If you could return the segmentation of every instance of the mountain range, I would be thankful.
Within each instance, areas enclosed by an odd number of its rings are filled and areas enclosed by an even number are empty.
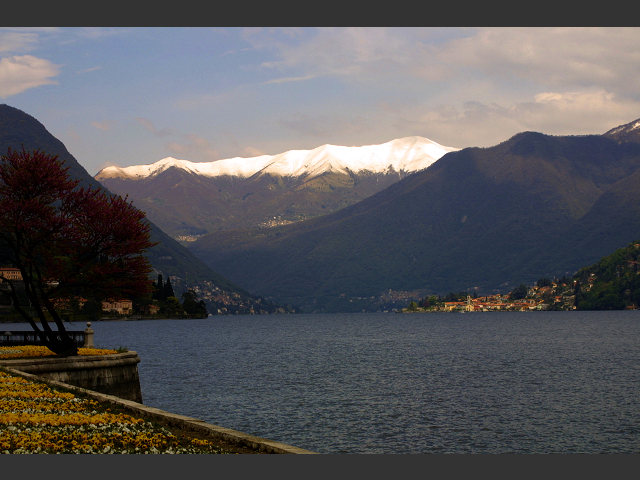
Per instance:
[[[296,153],[298,160],[263,156],[244,163],[257,170],[232,170],[233,158],[217,166],[222,175],[203,174],[208,166],[169,158],[141,169],[134,175],[116,175],[112,180],[133,182],[141,191],[145,181],[160,209],[164,195],[181,222],[170,234],[190,231],[199,237],[186,248],[163,232],[151,215],[154,239],[161,242],[148,253],[152,264],[163,275],[221,286],[229,297],[246,299],[259,307],[262,297],[279,304],[292,304],[307,312],[354,311],[384,309],[430,294],[467,291],[480,294],[511,291],[516,284],[529,284],[542,277],[573,275],[576,271],[640,237],[640,119],[596,135],[554,136],[536,132],[522,132],[493,147],[450,148],[421,168],[387,162],[382,170],[360,168],[336,159],[331,146]],[[0,105],[0,151],[12,148],[40,149],[60,156],[84,185],[98,185],[59,142],[35,118],[6,105]],[[175,202],[195,190],[205,203],[214,203],[217,210],[201,215]],[[389,144],[425,145],[431,141],[411,136]]]
[[[209,162],[194,162],[168,157],[152,164],[123,167],[111,166],[103,169],[94,177],[107,188],[121,195],[126,195],[166,232],[178,239],[187,240],[215,231],[251,229],[297,222],[339,210],[384,189],[405,176],[428,167],[443,155],[458,148],[443,146],[424,137],[405,137],[381,144],[350,147],[333,145],[323,145],[311,150],[290,150],[277,155],[264,155],[247,158],[236,157]]]
[[[253,232],[243,231],[218,231],[207,234],[190,245],[191,250],[219,272],[249,290],[282,302],[299,305],[304,311],[338,311],[383,308],[380,301],[393,292],[446,293],[451,291],[506,292],[521,283],[533,283],[537,278],[569,275],[640,236],[640,146],[636,121],[599,135],[555,136],[526,131],[490,148],[473,147],[447,153],[427,168],[414,173],[363,200],[329,214],[301,222]]]
[[[166,278],[171,277],[176,294],[194,286],[202,292],[206,292],[216,298],[221,296],[228,299],[228,307],[242,311],[259,310],[264,303],[261,299],[253,297],[245,290],[229,281],[199,259],[194,254],[168,235],[151,221],[151,240],[158,243],[146,253],[156,273],[161,273]],[[62,143],[56,138],[35,118],[16,108],[3,104],[0,107],[0,153],[6,153],[9,148],[32,150],[38,149],[52,155],[57,155],[68,169],[71,177],[79,180],[81,186],[108,190],[93,178],[78,162]],[[0,261],[5,257],[0,250]],[[216,304],[215,309],[222,307]]]

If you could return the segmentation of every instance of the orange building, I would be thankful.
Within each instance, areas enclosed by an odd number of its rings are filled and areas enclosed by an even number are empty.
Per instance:
[[[18,268],[8,267],[0,267],[0,283],[5,279],[9,280],[18,281],[22,281],[23,279],[20,271]]]
[[[133,307],[131,300],[123,299],[116,300],[110,300],[102,302],[102,312],[115,312],[122,315],[128,315],[132,313]]]

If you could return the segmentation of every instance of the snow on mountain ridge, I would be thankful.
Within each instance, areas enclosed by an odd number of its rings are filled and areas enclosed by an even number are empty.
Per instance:
[[[444,146],[423,137],[414,136],[392,140],[382,144],[351,147],[326,144],[311,150],[291,150],[275,155],[264,155],[253,157],[236,157],[209,162],[196,162],[168,157],[162,159],[152,164],[123,167],[112,166],[104,168],[96,175],[96,179],[117,177],[124,178],[143,178],[156,175],[172,167],[179,168],[195,174],[209,177],[229,175],[247,178],[256,174],[269,174],[277,176],[315,176],[327,172],[338,172],[342,173],[367,171],[375,173],[384,173],[391,169],[395,171],[413,172],[426,168],[448,152],[459,150],[458,148]]]

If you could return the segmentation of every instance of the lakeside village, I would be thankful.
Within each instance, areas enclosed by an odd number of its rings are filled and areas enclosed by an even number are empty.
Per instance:
[[[432,296],[426,297],[419,301],[412,301],[402,312],[439,311],[472,312],[485,311],[523,311],[546,310],[638,310],[640,306],[640,241],[635,241],[602,258],[593,265],[582,268],[571,277],[564,276],[560,279],[541,278],[532,286],[520,285],[507,294],[480,297],[463,292],[459,294],[450,294],[443,298]]]
[[[576,288],[577,284],[576,280],[564,278],[560,280],[550,280],[545,278],[539,280],[532,286],[520,285],[509,293],[484,296],[470,295],[466,292],[460,293],[450,293],[444,297],[430,296],[424,298],[418,302],[412,301],[407,308],[402,309],[403,313],[440,311],[447,312],[477,312],[504,311],[575,310]],[[595,280],[595,275],[591,275],[584,288],[588,291]]]
[[[138,301],[134,303],[131,299],[111,299],[103,300],[100,306],[90,305],[86,299],[79,298],[74,300],[73,305],[67,300],[58,305],[64,309],[90,315],[104,319],[126,318],[183,317],[207,317],[208,313],[205,301],[216,307],[216,314],[233,313],[220,310],[226,310],[225,306],[238,305],[242,298],[236,293],[228,293],[215,288],[203,288],[196,286],[186,291],[182,296],[182,304],[174,293],[170,277],[163,281],[162,275],[158,274],[157,282],[153,282],[151,297],[142,302]],[[450,293],[444,297],[432,295],[411,303],[400,311],[404,313],[441,311],[451,312],[559,310],[575,310],[575,281],[566,279],[553,281],[541,278],[534,286],[528,287],[521,285],[509,293],[484,296],[470,295],[465,292],[459,293]],[[0,288],[2,283],[2,277],[15,281],[23,280],[18,268],[0,267]],[[2,302],[0,308],[5,314],[11,309],[11,305]],[[231,298],[232,294],[239,298]]]

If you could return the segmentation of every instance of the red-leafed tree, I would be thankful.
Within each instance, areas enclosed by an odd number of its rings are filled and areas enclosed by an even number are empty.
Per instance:
[[[141,296],[149,291],[151,266],[143,253],[154,244],[150,241],[150,224],[146,221],[144,213],[137,209],[125,198],[107,193],[103,190],[79,187],[79,181],[70,178],[65,167],[58,158],[39,151],[28,152],[23,149],[19,151],[9,149],[7,154],[0,157],[0,246],[11,261],[21,272],[24,292],[31,308],[20,306],[18,282],[2,279],[10,286],[9,293],[18,312],[26,319],[45,345],[60,356],[77,355],[77,349],[65,328],[58,306],[62,301],[83,298],[98,302],[107,298]]]

